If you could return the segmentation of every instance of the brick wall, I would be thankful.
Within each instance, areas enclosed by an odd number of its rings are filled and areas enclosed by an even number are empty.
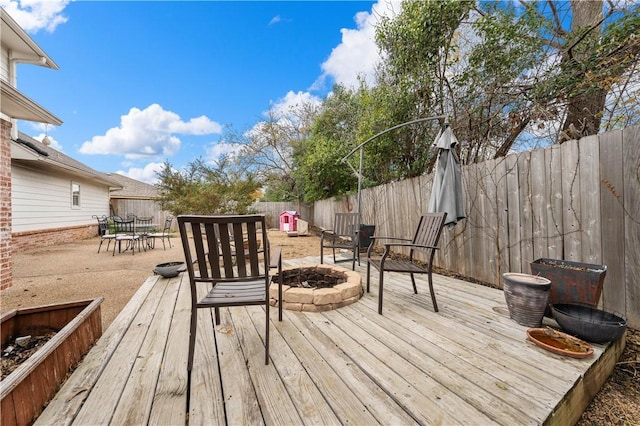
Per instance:
[[[56,228],[52,229],[13,233],[11,238],[12,242],[12,252],[16,253],[27,250],[32,249],[59,244],[68,243],[81,239],[91,238],[98,234],[97,225],[85,225],[76,227]]]
[[[11,213],[12,209],[11,202],[11,130],[12,126],[10,122],[0,119],[0,290],[10,287],[13,282],[12,240],[11,229],[12,218]]]

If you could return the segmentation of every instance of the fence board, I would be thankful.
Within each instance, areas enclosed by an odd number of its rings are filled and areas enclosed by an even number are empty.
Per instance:
[[[507,184],[507,225],[509,233],[509,241],[510,259],[509,270],[512,272],[521,272],[521,257],[520,242],[521,238],[520,231],[520,199],[518,179],[518,159],[517,155],[510,155],[505,158],[507,170],[506,182]]]
[[[603,134],[600,143],[600,193],[602,237],[602,263],[608,266],[604,283],[601,301],[603,309],[611,312],[625,313],[625,304],[626,298],[624,272],[624,262],[620,262],[620,258],[624,259],[625,238],[624,233],[624,211],[623,204],[624,200],[623,169],[622,130]]]
[[[520,215],[520,248],[521,252],[520,265],[520,272],[527,272],[529,269],[529,265],[533,258],[533,229],[532,212],[531,189],[531,152],[523,152],[518,155],[518,181],[521,197],[519,201]]]
[[[546,182],[545,157],[545,150],[533,150],[530,158],[531,194],[532,242],[533,253],[531,260],[548,257],[548,251],[547,236],[548,232],[547,215]],[[528,267],[524,267],[523,272],[529,272]]]
[[[563,224],[562,220],[563,212],[562,183],[563,170],[562,166],[561,147],[557,145],[544,149],[545,155],[546,184],[547,216],[547,242],[548,258],[557,259],[562,259],[563,251]]]
[[[624,223],[625,229],[625,275],[627,299],[626,303],[627,319],[633,324],[640,324],[640,194],[640,148],[638,144],[640,137],[640,125],[630,129],[625,129],[623,133],[623,158],[625,206],[627,210]]]
[[[499,230],[499,219],[497,213],[497,183],[496,166],[500,160],[491,160],[482,164],[484,188],[485,195],[482,205],[484,224],[484,260],[486,263],[485,273],[487,282],[494,282],[499,279],[499,274],[500,266],[498,265],[499,259],[495,254],[495,246]]]
[[[601,230],[600,221],[601,217],[600,210],[599,157],[599,137],[595,135],[581,139],[579,143],[580,153],[579,167],[580,173],[579,187],[580,189],[581,237],[581,258],[584,263],[601,264],[602,260]]]
[[[497,160],[494,171],[497,182],[496,193],[496,203],[497,235],[496,246],[495,250],[497,254],[499,270],[498,273],[499,275],[494,283],[500,282],[500,277],[502,273],[509,272],[510,263],[509,262],[509,243],[508,220],[507,185],[507,163],[504,157]]]
[[[563,176],[563,218],[564,240],[564,254],[561,258],[565,260],[580,261],[581,251],[580,223],[579,162],[579,150],[577,140],[570,140],[561,145]]]

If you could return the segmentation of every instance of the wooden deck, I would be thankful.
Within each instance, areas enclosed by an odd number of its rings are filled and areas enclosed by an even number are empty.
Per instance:
[[[222,324],[214,328],[210,311],[200,310],[194,370],[192,374],[190,403],[187,407],[187,361],[190,306],[188,278],[182,275],[171,279],[150,276],[64,385],[35,424],[183,425],[188,424],[252,425],[345,424],[359,425],[444,424],[573,424],[612,370],[624,346],[624,338],[607,346],[595,345],[595,356],[584,360],[561,357],[539,348],[526,340],[526,328],[509,319],[502,291],[442,276],[433,276],[440,312],[434,314],[424,279],[418,278],[419,294],[413,295],[408,275],[389,274],[385,282],[384,316],[377,315],[377,277],[372,277],[372,291],[352,305],[324,313],[284,312],[284,322],[277,322],[277,308],[271,311],[271,364],[264,366],[264,315],[261,307],[241,307],[222,310]],[[304,258],[287,264],[316,264],[319,258]],[[364,262],[359,269],[365,282],[366,266]]]

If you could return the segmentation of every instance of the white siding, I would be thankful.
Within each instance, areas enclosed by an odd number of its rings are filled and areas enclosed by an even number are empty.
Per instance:
[[[9,68],[8,49],[4,46],[3,45],[0,49],[0,78],[7,82],[9,82]]]
[[[20,232],[92,224],[96,221],[91,215],[109,215],[109,195],[108,188],[104,185],[98,185],[88,180],[71,175],[31,169],[21,166],[12,165],[12,232]],[[81,204],[79,208],[71,206],[71,181],[81,185]]]

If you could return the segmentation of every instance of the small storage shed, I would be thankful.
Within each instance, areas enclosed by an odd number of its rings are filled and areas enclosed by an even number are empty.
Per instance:
[[[279,216],[279,227],[280,231],[288,232],[297,231],[297,221],[296,219],[300,218],[300,214],[296,211],[283,211]]]

